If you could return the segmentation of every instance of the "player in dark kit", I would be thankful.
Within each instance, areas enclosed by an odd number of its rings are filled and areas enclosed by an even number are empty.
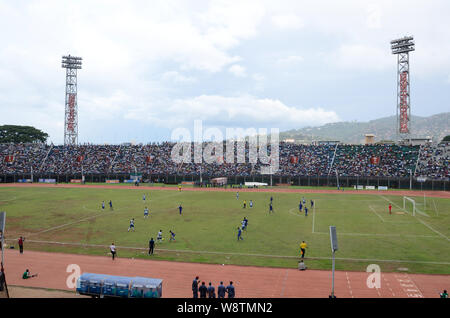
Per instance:
[[[149,242],[149,255],[153,255],[154,249],[154,245],[155,243],[152,237],[151,240]]]

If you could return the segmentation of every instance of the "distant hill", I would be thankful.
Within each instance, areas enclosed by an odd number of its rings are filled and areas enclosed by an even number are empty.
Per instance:
[[[319,127],[308,127],[300,129],[280,132],[280,140],[293,139],[297,141],[302,141],[309,142],[313,140],[330,140],[356,144],[364,142],[364,134],[375,134],[375,141],[390,140],[396,140],[396,116],[392,116],[374,120],[367,122],[342,122],[326,124]],[[446,135],[450,135],[450,112],[448,112],[426,117],[412,116],[411,123],[412,137],[432,137],[433,142],[440,142]]]

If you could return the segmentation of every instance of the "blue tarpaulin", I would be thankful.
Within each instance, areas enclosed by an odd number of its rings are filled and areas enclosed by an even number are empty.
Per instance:
[[[130,297],[137,298],[158,298],[162,297],[162,280],[158,279],[141,277],[129,277],[108,275],[89,273],[84,273],[79,278],[77,282],[77,291],[79,294],[103,297],[119,297],[126,298]]]

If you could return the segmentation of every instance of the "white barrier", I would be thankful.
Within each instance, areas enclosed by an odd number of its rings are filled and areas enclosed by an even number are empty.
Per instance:
[[[245,186],[250,187],[261,186],[265,186],[269,185],[267,183],[255,182],[245,182]]]
[[[386,186],[378,186],[378,190],[384,190],[384,191],[388,190],[388,187]]]

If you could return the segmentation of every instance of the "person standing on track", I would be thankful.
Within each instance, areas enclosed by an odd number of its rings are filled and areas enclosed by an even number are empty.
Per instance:
[[[116,259],[115,258],[116,252],[117,254],[116,248],[113,242],[110,247],[110,251],[112,255],[112,260]]]
[[[193,298],[198,298],[198,288],[199,276],[195,276],[197,277],[194,279],[192,284]]]
[[[152,237],[149,242],[149,255],[153,255],[154,249],[154,245],[155,243]]]
[[[200,298],[206,298],[207,294],[207,288],[204,281],[203,283],[202,281],[202,285],[199,288]]]
[[[215,289],[211,282],[209,282],[209,287],[207,288],[208,298],[216,298],[215,291]]]
[[[226,288],[226,292],[228,293],[228,298],[234,298],[235,296],[235,289],[233,285],[233,283],[231,280],[230,283]]]
[[[225,298],[226,290],[225,286],[223,285],[223,281],[221,281],[219,286],[218,287],[218,298]]]
[[[23,244],[25,240],[26,239],[21,236],[18,240],[19,250],[20,250],[20,254],[23,254]]]

